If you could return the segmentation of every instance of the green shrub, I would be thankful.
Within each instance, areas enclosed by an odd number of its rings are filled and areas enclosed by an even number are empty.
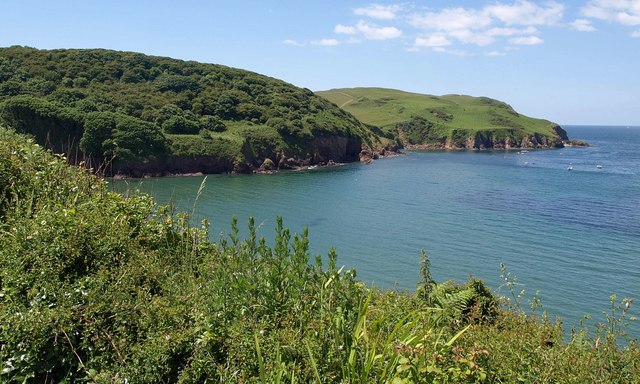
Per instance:
[[[189,120],[184,117],[180,116],[172,116],[162,124],[162,129],[165,133],[178,134],[196,134],[199,132],[200,128],[199,124],[193,121]]]
[[[223,132],[227,130],[227,128],[224,121],[215,116],[206,115],[201,117],[200,122],[200,128],[204,130],[216,132]]]

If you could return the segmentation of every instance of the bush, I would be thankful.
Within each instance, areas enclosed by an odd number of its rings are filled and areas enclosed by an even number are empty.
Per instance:
[[[199,124],[193,121],[189,120],[184,117],[180,116],[172,116],[162,124],[162,129],[165,133],[176,134],[196,134],[199,132],[200,128]]]
[[[199,87],[197,81],[190,77],[178,75],[163,74],[159,76],[154,80],[154,84],[156,88],[160,91],[164,92],[168,91],[179,92],[187,90],[197,91]]]
[[[167,140],[155,124],[149,123],[136,118],[120,114],[116,114],[116,125],[111,139],[107,141],[104,145],[111,149],[110,154],[114,156],[117,161],[122,164],[128,164],[132,162],[144,162],[162,157],[167,155],[169,151],[169,144]]]
[[[422,144],[437,141],[444,141],[445,137],[439,129],[437,125],[430,121],[420,116],[414,116],[408,121],[396,124],[396,129],[404,134],[410,144]]]
[[[215,116],[206,115],[201,117],[200,122],[200,128],[204,130],[216,132],[224,132],[227,128],[223,120]]]
[[[72,108],[67,108],[57,103],[29,96],[19,96],[6,100],[0,104],[0,120],[19,131],[33,135],[39,144],[49,146],[59,152],[72,152],[72,146],[76,145],[82,135],[82,129],[83,120],[79,112]]]

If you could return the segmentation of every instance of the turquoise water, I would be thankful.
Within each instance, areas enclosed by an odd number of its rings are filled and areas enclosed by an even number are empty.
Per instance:
[[[612,127],[566,127],[570,137],[588,140],[592,147],[520,152],[412,152],[404,156],[379,160],[369,165],[351,164],[329,169],[278,173],[274,175],[209,175],[206,186],[195,206],[195,212],[212,222],[212,239],[217,239],[220,232],[228,231],[231,217],[236,216],[242,225],[252,215],[260,226],[259,234],[272,239],[277,215],[283,216],[286,226],[297,233],[309,227],[312,254],[326,255],[332,246],[337,250],[340,263],[357,270],[360,279],[378,286],[414,289],[419,279],[419,253],[422,248],[429,252],[434,279],[464,281],[471,275],[483,279],[496,290],[502,284],[499,265],[501,261],[531,295],[537,290],[547,312],[564,318],[566,324],[574,324],[586,313],[601,321],[611,294],[638,299],[632,312],[637,315],[640,304],[640,128]],[[161,202],[173,202],[182,211],[191,211],[203,177],[144,179],[140,188],[151,193]],[[116,182],[118,190],[124,188],[124,182]],[[129,185],[138,186],[140,181],[128,181]],[[638,326],[631,331],[639,336]]]

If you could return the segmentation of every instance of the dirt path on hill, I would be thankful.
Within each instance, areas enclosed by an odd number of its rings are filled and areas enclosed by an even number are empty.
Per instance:
[[[350,95],[346,93],[340,92],[339,94],[343,95],[350,98],[350,99],[340,105],[339,107],[342,108],[347,105],[353,102],[354,100],[354,98]]]

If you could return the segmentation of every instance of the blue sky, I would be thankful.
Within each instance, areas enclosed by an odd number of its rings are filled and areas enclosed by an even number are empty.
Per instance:
[[[23,45],[44,49],[65,48],[103,48],[132,51],[243,68],[277,78],[315,91],[341,87],[376,86],[437,95],[453,93],[493,97],[507,102],[521,113],[552,120],[561,124],[591,124],[640,125],[640,0],[603,0],[547,1],[521,0],[463,1],[449,0],[380,2],[323,0],[254,1],[250,0],[220,1],[27,0],[1,0],[0,7],[3,24],[0,28],[0,46]]]

